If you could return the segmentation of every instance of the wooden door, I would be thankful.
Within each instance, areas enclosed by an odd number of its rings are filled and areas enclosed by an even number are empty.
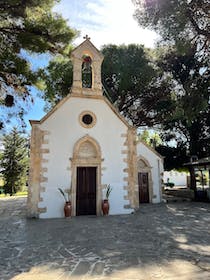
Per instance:
[[[77,182],[76,203],[76,215],[96,215],[96,167],[77,167]]]
[[[138,173],[138,177],[139,191],[139,202],[142,203],[149,203],[149,190],[148,177],[148,173]]]

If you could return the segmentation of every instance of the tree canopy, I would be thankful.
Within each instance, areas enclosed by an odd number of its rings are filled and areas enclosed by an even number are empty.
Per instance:
[[[142,141],[148,145],[154,148],[154,149],[162,144],[162,141],[160,135],[156,132],[152,132],[145,129],[145,130],[142,131],[142,132],[138,134],[138,139]]]
[[[67,22],[59,15],[52,12],[52,7],[59,1],[53,0],[15,0],[11,1],[7,0],[2,0],[0,7],[0,105],[10,107],[17,104],[18,100],[30,100],[30,85],[37,85],[38,75],[32,70],[29,62],[25,56],[23,56],[23,50],[27,51],[29,55],[33,53],[39,54],[44,53],[54,54],[63,53],[76,33],[75,31],[68,27]],[[20,115],[23,114],[23,107],[20,110]],[[1,126],[3,125],[1,120]]]
[[[119,111],[123,113],[123,115],[132,121],[134,125],[139,126],[151,122],[151,115],[143,100],[149,91],[152,79],[156,77],[157,72],[152,62],[152,58],[149,54],[149,50],[145,49],[142,45],[134,45],[123,46],[110,45],[102,47],[102,52],[104,55],[104,60],[102,66],[102,81],[105,88],[109,94],[113,103],[118,107]]]
[[[182,0],[172,1],[158,0],[154,1],[142,0],[132,0],[136,8],[135,17],[141,26],[154,30],[161,36],[156,53],[156,64],[162,71],[160,78],[165,76],[169,82],[167,89],[166,96],[166,103],[169,110],[161,122],[162,136],[166,143],[174,139],[177,146],[177,153],[182,155],[183,160],[185,160],[184,153],[189,156],[196,155],[199,157],[204,157],[210,155],[210,114],[209,91],[209,59],[210,55],[209,50],[210,35],[209,22],[209,11],[210,5],[208,0]],[[170,95],[167,94],[170,90]]]
[[[69,57],[63,56],[56,56],[55,58],[51,60],[46,68],[39,71],[40,72],[40,76],[42,80],[44,83],[43,94],[43,98],[46,102],[45,106],[45,110],[48,111],[53,107],[64,97],[68,94],[70,93],[71,85],[72,87],[73,77],[73,66],[71,61]]]
[[[182,49],[186,44],[190,43],[190,45],[196,45],[197,55],[204,60],[209,60],[210,27],[209,18],[209,13],[210,5],[208,0],[178,0],[174,1],[164,0],[132,0],[136,8],[135,17],[141,26],[154,30],[163,37],[162,43],[167,44],[175,44]]]
[[[202,62],[196,59],[194,53],[194,49],[192,48],[185,52],[185,54],[180,54],[176,49],[165,52],[160,57],[158,61],[159,66],[163,69],[165,75],[167,74],[171,80],[171,85],[170,89],[173,94],[173,99],[169,100],[172,104],[170,114],[162,121],[162,127],[165,132],[165,140],[174,138],[178,144],[179,143],[185,144],[190,155],[196,155],[200,157],[207,156],[210,152],[210,115],[209,92],[209,69],[202,69]]]

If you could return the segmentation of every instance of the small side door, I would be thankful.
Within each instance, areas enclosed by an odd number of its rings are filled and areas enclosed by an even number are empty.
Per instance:
[[[148,177],[148,173],[140,173],[142,172],[138,173],[138,177],[139,191],[139,203],[149,203],[149,188]]]

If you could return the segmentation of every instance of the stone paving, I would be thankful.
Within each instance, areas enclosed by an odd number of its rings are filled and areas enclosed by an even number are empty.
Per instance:
[[[103,217],[83,216],[65,219],[53,219],[41,220],[25,218],[26,198],[6,198],[0,200],[0,280],[64,280],[73,279],[84,280],[88,279],[101,280],[142,279],[146,280],[155,279],[185,280],[210,279],[210,203],[199,203],[189,202],[152,205],[143,205],[135,214]]]

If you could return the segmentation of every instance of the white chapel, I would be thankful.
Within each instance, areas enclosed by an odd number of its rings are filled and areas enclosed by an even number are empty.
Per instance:
[[[43,218],[58,218],[64,216],[63,211],[64,200],[57,189],[70,190],[70,194],[72,206],[72,216],[87,215],[102,215],[101,205],[107,185],[110,185],[112,189],[109,200],[110,206],[110,215],[131,213],[140,207],[142,203],[158,203],[162,201],[161,190],[161,184],[163,172],[163,159],[159,154],[142,142],[137,142],[136,129],[129,124],[103,94],[101,79],[101,65],[104,57],[92,43],[86,35],[84,42],[72,51],[73,71],[73,83],[70,94],[63,99],[46,115],[40,120],[30,120],[32,128],[31,137],[30,168],[28,202],[28,216]]]

